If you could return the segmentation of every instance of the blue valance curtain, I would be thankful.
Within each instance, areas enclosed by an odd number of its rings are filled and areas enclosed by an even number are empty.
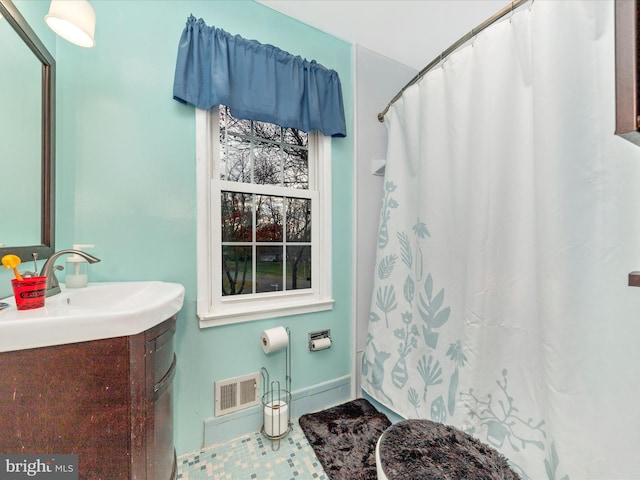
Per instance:
[[[219,104],[229,106],[234,117],[278,124],[283,127],[294,128],[307,132],[315,128],[327,136],[344,137],[346,132],[341,84],[337,72],[326,68],[314,61],[308,61],[288,53],[276,47],[230,34],[218,28],[207,26],[202,19],[196,19],[192,14],[188,19],[179,44],[174,83],[174,99],[207,110]]]

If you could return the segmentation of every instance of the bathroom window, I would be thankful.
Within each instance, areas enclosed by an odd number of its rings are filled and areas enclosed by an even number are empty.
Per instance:
[[[208,111],[196,110],[197,137],[198,199],[198,291],[197,311],[201,327],[212,326],[331,309],[330,261],[330,139],[314,131],[309,133],[269,123],[235,119],[225,105]]]

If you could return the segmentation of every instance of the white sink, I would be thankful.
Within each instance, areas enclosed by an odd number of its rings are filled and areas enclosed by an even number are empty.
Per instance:
[[[12,306],[0,311],[0,352],[42,347],[139,334],[176,314],[183,306],[185,288],[180,284],[156,281],[134,282],[90,283],[87,287],[76,289],[67,289],[63,284],[61,293],[46,299],[44,307],[33,310],[17,311],[13,297],[2,300]]]

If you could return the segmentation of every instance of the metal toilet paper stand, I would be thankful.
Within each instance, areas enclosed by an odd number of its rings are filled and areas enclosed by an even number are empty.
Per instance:
[[[263,366],[261,371],[263,394],[261,398],[263,417],[261,432],[263,436],[272,441],[272,450],[277,451],[280,447],[280,440],[288,435],[291,430],[290,411],[291,413],[291,369],[290,340],[285,348],[285,388],[281,388],[281,383],[277,380],[271,381],[267,369]],[[287,335],[290,339],[290,332],[288,327],[286,327]]]

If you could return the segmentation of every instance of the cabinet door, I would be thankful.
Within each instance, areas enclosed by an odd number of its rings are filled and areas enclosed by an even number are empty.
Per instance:
[[[174,359],[166,376],[155,386],[154,397],[154,429],[153,436],[155,447],[153,454],[154,458],[154,474],[152,478],[161,480],[174,478],[176,474],[176,462],[174,446],[173,429],[173,380],[175,373],[176,359],[174,354]]]
[[[147,479],[166,480],[174,479],[176,474],[176,462],[174,446],[173,411],[173,381],[176,369],[176,357],[174,351],[174,337],[176,325],[176,319],[174,317],[148,332],[147,339],[147,412]]]
[[[7,454],[78,454],[80,478],[84,480],[129,479],[129,420],[130,416],[129,357],[127,338],[115,338],[67,345],[0,353],[0,452]]]

